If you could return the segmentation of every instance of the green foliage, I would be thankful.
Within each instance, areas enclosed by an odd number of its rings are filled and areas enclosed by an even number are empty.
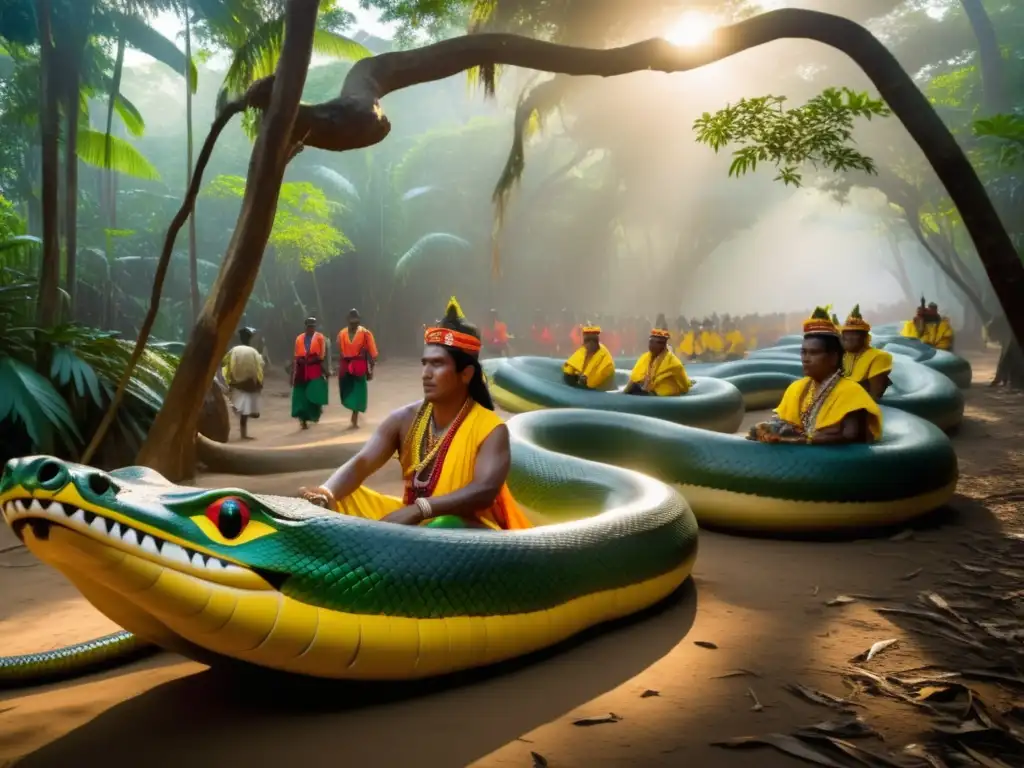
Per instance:
[[[309,182],[288,182],[282,184],[273,226],[268,245],[274,249],[276,259],[283,264],[297,266],[308,272],[350,250],[353,246],[344,233],[334,227],[331,222],[332,215],[343,210],[342,206],[328,200],[322,189]],[[241,198],[244,193],[246,181],[242,176],[223,176],[214,177],[202,195],[217,198]]]
[[[874,160],[851,147],[855,118],[886,117],[891,113],[884,102],[846,88],[829,88],[802,106],[792,109],[785,109],[786,97],[768,96],[742,100],[715,113],[704,113],[693,125],[698,142],[709,145],[716,153],[732,144],[742,145],[734,153],[728,175],[737,177],[756,170],[759,164],[771,163],[779,172],[775,179],[787,185],[800,186],[802,181],[801,166],[805,164],[838,172],[857,170],[871,174],[876,173]]]
[[[38,288],[33,261],[40,240],[26,235],[14,235],[0,241],[0,461],[22,452],[46,452],[75,458],[84,438],[98,423],[130,358],[133,344],[102,331],[75,324],[66,324],[40,329],[32,325]],[[128,388],[127,406],[121,413],[112,439],[130,446],[139,446],[160,406],[176,366],[176,358],[166,353],[147,350]],[[21,228],[17,220],[3,213],[4,203],[0,197],[0,229],[14,233]],[[49,368],[39,369],[40,351],[49,359]]]
[[[160,175],[156,168],[129,142],[114,136],[110,136],[111,148],[110,160],[112,169],[120,173],[137,178],[152,181],[159,180]],[[77,149],[78,156],[84,163],[103,169],[108,136],[103,132],[79,127]]]
[[[1024,162],[1024,116],[1016,115],[1000,114],[990,118],[978,120],[973,123],[973,129],[976,136],[995,140],[994,148],[998,165],[1008,167]]]

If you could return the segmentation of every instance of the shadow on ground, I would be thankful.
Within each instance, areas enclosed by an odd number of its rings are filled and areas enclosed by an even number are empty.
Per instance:
[[[697,592],[690,579],[676,593],[654,608],[605,628],[595,629],[545,652],[487,669],[414,684],[351,684],[297,679],[263,673],[209,670],[161,685],[118,705],[18,762],[24,768],[76,765],[84,754],[102,755],[104,766],[163,766],[231,764],[329,766],[346,765],[466,765],[539,726],[624,683],[669,653],[689,631],[697,612]]]

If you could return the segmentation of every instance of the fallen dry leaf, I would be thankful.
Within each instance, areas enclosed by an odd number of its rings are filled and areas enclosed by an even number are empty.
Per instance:
[[[572,725],[583,727],[593,726],[603,724],[617,723],[623,719],[621,717],[613,713],[602,716],[597,716],[584,718],[573,721]]]
[[[660,692],[652,689],[647,689],[641,693],[640,697],[643,698],[655,697],[660,696]]]
[[[859,764],[873,767],[878,766],[885,766],[889,768],[906,768],[906,763],[887,756],[864,748],[856,744],[835,737],[819,734],[807,734],[806,738],[819,740],[827,742],[834,748],[842,752],[858,762]]]
[[[747,748],[765,746],[770,746],[786,754],[812,763],[830,768],[847,768],[842,764],[836,761],[826,754],[814,749],[793,736],[779,733],[772,733],[761,736],[748,736],[735,738],[724,741],[712,742],[712,746],[731,748]]]
[[[718,649],[718,646],[714,643],[707,641],[694,641],[694,645],[704,648],[709,649]]]
[[[788,684],[783,687],[791,693],[810,702],[836,709],[843,711],[847,711],[853,704],[847,700],[824,692],[813,689],[798,683]]]
[[[856,598],[848,595],[839,595],[825,602],[825,606],[833,606],[844,605],[856,602]]]
[[[890,537],[888,541],[895,541],[893,542],[903,541],[907,540],[913,537],[914,533],[913,530],[908,528]]]
[[[964,624],[969,624],[970,622],[954,609],[942,596],[937,593],[929,591],[924,591],[919,594],[919,598],[926,604],[930,604]]]
[[[876,732],[867,725],[863,719],[858,716],[852,716],[833,720],[829,720],[799,729],[797,735],[810,734],[823,734],[836,737],[853,738],[877,736]]]
[[[876,656],[899,643],[898,639],[894,638],[892,639],[884,640],[873,643],[871,647],[862,652],[849,660],[852,662],[857,662],[870,661]]]
[[[923,568],[918,568],[900,577],[900,579],[904,581],[908,581],[914,579],[923,572]]]
[[[1010,765],[996,758],[984,755],[972,749],[966,745],[961,743],[959,746],[967,755],[978,763],[986,768],[1013,768]]]
[[[531,751],[530,753],[533,760],[533,768],[548,768],[549,764],[547,759],[542,755],[536,752]]]
[[[990,573],[991,569],[989,568],[968,564],[957,560],[951,561],[958,567],[967,572],[979,574],[984,573]]]
[[[758,699],[753,689],[748,687],[748,691],[747,694],[751,699],[753,703],[751,710],[757,712],[763,711],[764,707],[763,706]]]
[[[719,675],[713,676],[708,679],[722,679],[736,677],[752,676],[753,677],[760,677],[759,673],[749,670],[740,668],[740,669],[731,670]]]

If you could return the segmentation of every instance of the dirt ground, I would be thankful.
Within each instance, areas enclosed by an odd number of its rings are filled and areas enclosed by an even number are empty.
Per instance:
[[[230,676],[168,654],[70,683],[0,694],[0,766],[69,766],[92,754],[106,766],[252,765],[511,766],[682,765],[772,768],[800,762],[773,748],[725,749],[711,743],[748,735],[791,734],[801,727],[831,721],[800,742],[773,737],[782,747],[814,748],[823,735],[843,736],[850,751],[899,752],[907,745],[935,738],[936,726],[961,755],[977,754],[1024,725],[1005,725],[1022,711],[1020,608],[1024,559],[1022,396],[988,390],[995,358],[976,359],[965,423],[955,438],[962,475],[953,507],[906,530],[851,542],[805,542],[753,539],[703,532],[693,583],[648,616],[599,632],[552,653],[446,683],[414,686],[286,686]],[[39,564],[0,529],[0,655],[46,650],[115,630],[57,572]],[[393,408],[418,397],[416,366],[395,361],[379,368],[365,425],[356,433],[346,433],[347,417],[334,400],[324,421],[303,434],[289,417],[284,384],[269,388],[262,418],[251,427],[258,444],[293,444],[324,439],[361,440]],[[299,485],[322,481],[324,472],[256,478],[205,476],[203,486],[239,485],[257,491],[290,493]],[[850,661],[875,643],[897,639],[870,661]],[[394,492],[399,474],[390,467],[373,486]],[[905,672],[933,665],[967,674],[953,679],[937,671]],[[975,765],[1024,765],[1024,757],[1007,758],[1003,749],[1004,762]],[[833,749],[828,765],[853,765]],[[817,704],[786,689],[797,683]],[[608,720],[588,726],[576,722],[586,717]]]

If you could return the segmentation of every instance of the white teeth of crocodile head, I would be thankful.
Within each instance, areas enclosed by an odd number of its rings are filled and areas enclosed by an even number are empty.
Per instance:
[[[84,525],[86,524],[85,515],[84,511],[80,509],[76,509],[74,513],[70,516],[70,521],[80,523]]]
[[[23,500],[19,499],[14,502],[15,508],[18,513],[23,514],[26,512],[26,507]]]
[[[39,500],[33,498],[28,508],[28,512],[33,513],[40,514],[44,514],[44,509]]]
[[[161,549],[161,553],[164,558],[179,563],[187,565],[190,563],[189,556],[183,548],[172,542],[165,542]]]

